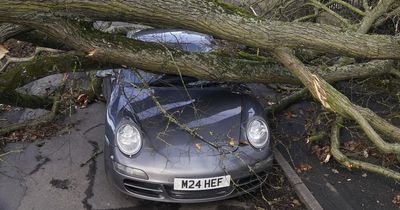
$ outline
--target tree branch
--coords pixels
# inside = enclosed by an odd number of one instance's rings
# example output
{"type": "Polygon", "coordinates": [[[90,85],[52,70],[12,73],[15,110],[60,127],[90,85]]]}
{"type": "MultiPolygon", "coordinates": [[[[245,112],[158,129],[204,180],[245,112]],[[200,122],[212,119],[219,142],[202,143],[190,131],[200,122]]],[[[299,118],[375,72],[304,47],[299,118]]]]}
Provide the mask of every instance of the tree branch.
{"type": "Polygon", "coordinates": [[[102,62],[96,61],[84,55],[84,53],[73,51],[69,51],[71,52],[66,52],[55,55],[45,56],[38,56],[34,57],[28,61],[15,66],[11,67],[4,72],[0,74],[0,87],[6,88],[8,90],[12,90],[33,81],[53,74],[71,72],[86,71],[97,70],[107,68],[114,68],[119,66],[111,64],[106,62],[102,62]]]}
{"type": "Polygon", "coordinates": [[[311,73],[305,65],[299,60],[295,56],[291,50],[283,48],[273,50],[273,53],[277,59],[289,69],[293,74],[297,76],[317,100],[327,109],[333,111],[341,116],[355,120],[360,126],[371,141],[376,145],[378,149],[385,153],[391,153],[400,154],[400,144],[394,143],[387,143],[377,134],[370,124],[358,110],[356,106],[350,102],[348,98],[339,92],[328,83],[317,75],[311,73]]]}
{"type": "Polygon", "coordinates": [[[15,91],[15,89],[31,82],[49,75],[60,73],[97,70],[107,68],[114,68],[119,66],[104,62],[99,62],[87,57],[83,53],[71,51],[70,52],[66,52],[55,55],[47,56],[38,56],[34,57],[28,61],[9,68],[0,74],[0,103],[16,106],[35,108],[50,108],[52,105],[52,100],[48,98],[25,94],[15,91]]]}
{"type": "Polygon", "coordinates": [[[385,15],[382,16],[377,19],[373,26],[376,28],[377,27],[381,25],[386,22],[389,18],[391,18],[395,16],[399,16],[400,14],[400,6],[396,7],[398,8],[392,9],[394,10],[390,12],[385,15]]]}
{"type": "Polygon", "coordinates": [[[311,4],[315,7],[321,9],[325,11],[329,14],[331,15],[343,23],[346,28],[350,28],[352,25],[349,20],[341,16],[335,12],[333,11],[324,4],[322,3],[318,0],[310,0],[311,4]]]}
{"type": "Polygon", "coordinates": [[[39,119],[20,123],[12,124],[3,128],[0,128],[0,136],[4,135],[11,132],[24,128],[29,127],[31,127],[43,125],[49,123],[54,120],[58,111],[60,104],[60,94],[53,99],[54,100],[50,103],[51,105],[51,111],[39,119]]]}
{"type": "Polygon", "coordinates": [[[365,16],[365,12],[362,11],[356,7],[349,3],[342,0],[331,0],[334,2],[340,4],[344,6],[355,13],[361,16],[365,16]]]}
{"type": "Polygon", "coordinates": [[[379,1],[377,6],[370,11],[366,11],[366,15],[363,19],[359,28],[357,31],[359,33],[367,33],[376,20],[380,17],[385,13],[386,13],[388,9],[396,0],[382,0],[380,1],[379,1]]]}
{"type": "Polygon", "coordinates": [[[397,127],[388,122],[384,119],[379,116],[374,112],[369,109],[358,106],[355,106],[359,109],[358,110],[362,115],[376,130],[381,132],[384,135],[388,137],[392,140],[397,142],[400,143],[400,128],[397,127]]]}
{"type": "Polygon", "coordinates": [[[338,116],[336,122],[333,126],[331,132],[331,153],[334,158],[340,163],[345,166],[349,169],[356,168],[367,171],[380,174],[397,180],[400,181],[400,173],[396,171],[369,163],[357,160],[351,159],[350,159],[340,151],[340,144],[339,140],[340,132],[340,127],[342,126],[343,122],[343,118],[342,118],[338,116]]]}

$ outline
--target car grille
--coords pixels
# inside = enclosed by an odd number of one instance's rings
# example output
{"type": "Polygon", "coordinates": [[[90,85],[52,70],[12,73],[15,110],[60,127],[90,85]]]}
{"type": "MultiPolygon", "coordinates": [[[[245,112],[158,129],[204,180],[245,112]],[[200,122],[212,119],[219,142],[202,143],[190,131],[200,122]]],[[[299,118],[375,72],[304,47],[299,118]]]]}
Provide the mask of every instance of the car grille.
{"type": "Polygon", "coordinates": [[[267,173],[266,172],[263,172],[256,174],[243,178],[239,179],[234,182],[234,187],[236,191],[241,192],[251,190],[258,187],[264,183],[267,177],[267,173]]]}
{"type": "Polygon", "coordinates": [[[126,179],[123,181],[125,189],[129,192],[140,195],[144,195],[145,196],[158,198],[162,197],[162,193],[163,191],[161,187],[161,185],[157,184],[147,183],[126,179]]]}
{"type": "Polygon", "coordinates": [[[201,199],[214,198],[228,195],[233,191],[231,187],[222,188],[218,189],[205,190],[197,191],[180,191],[174,190],[172,185],[170,186],[165,186],[166,189],[170,197],[177,199],[201,199]]]}

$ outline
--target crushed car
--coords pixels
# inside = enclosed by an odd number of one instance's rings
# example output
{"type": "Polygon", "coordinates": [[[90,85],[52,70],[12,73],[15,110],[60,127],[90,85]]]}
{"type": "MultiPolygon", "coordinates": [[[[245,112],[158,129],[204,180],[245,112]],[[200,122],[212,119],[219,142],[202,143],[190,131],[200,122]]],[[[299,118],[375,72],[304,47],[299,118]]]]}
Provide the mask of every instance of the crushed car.
{"type": "MultiPolygon", "coordinates": [[[[121,191],[134,197],[157,201],[187,203],[205,202],[225,199],[251,192],[261,187],[267,176],[273,160],[271,147],[270,132],[263,108],[259,103],[248,91],[244,85],[200,80],[192,77],[166,74],[155,74],[139,70],[120,69],[104,71],[98,74],[103,78],[103,91],[107,102],[106,109],[105,138],[104,152],[106,173],[110,181],[121,191]]],[[[215,47],[215,40],[210,36],[190,31],[151,29],[128,34],[129,38],[149,42],[158,42],[177,49],[193,53],[211,53],[215,47]]]]}

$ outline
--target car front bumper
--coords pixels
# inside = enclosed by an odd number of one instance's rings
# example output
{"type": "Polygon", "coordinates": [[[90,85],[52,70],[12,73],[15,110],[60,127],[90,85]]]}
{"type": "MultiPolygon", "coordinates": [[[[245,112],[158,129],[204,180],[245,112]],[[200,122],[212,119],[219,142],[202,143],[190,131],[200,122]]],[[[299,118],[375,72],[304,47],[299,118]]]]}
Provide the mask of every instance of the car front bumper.
{"type": "MultiPolygon", "coordinates": [[[[261,187],[261,186],[268,176],[268,169],[272,166],[273,158],[272,153],[268,152],[267,157],[262,160],[249,165],[252,170],[245,164],[231,164],[226,167],[218,169],[209,169],[207,173],[197,172],[194,176],[190,169],[186,171],[178,171],[179,176],[175,172],[171,174],[168,170],[157,171],[147,170],[142,165],[140,169],[146,172],[147,179],[141,179],[127,175],[115,169],[114,164],[116,162],[125,164],[123,158],[118,157],[119,152],[117,148],[106,143],[104,151],[105,159],[105,167],[107,176],[110,182],[118,189],[124,193],[131,196],[148,200],[167,202],[186,203],[194,203],[216,201],[230,198],[251,192],[261,187]],[[173,178],[203,178],[221,176],[227,174],[231,174],[231,185],[228,187],[210,190],[192,191],[182,191],[174,190],[173,185],[173,178]]],[[[153,168],[150,164],[148,168],[153,168]]]]}

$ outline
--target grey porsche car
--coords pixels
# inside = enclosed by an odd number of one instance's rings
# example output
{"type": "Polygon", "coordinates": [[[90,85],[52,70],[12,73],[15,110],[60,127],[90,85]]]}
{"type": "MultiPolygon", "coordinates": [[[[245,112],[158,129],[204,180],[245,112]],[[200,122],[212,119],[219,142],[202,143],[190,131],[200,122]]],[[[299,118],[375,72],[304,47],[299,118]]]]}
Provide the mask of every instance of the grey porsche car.
{"type": "MultiPolygon", "coordinates": [[[[268,175],[268,170],[272,164],[272,156],[269,129],[262,107],[248,92],[245,85],[199,80],[193,77],[150,73],[139,70],[135,72],[128,69],[120,69],[102,72],[104,94],[107,100],[105,131],[105,146],[104,150],[106,174],[111,182],[121,191],[134,197],[157,201],[187,203],[213,201],[229,198],[253,191],[261,187],[268,175]]],[[[160,30],[153,29],[127,35],[131,38],[149,42],[160,42],[171,47],[193,53],[208,53],[215,49],[214,38],[203,34],[179,30],[160,30]]]]}

